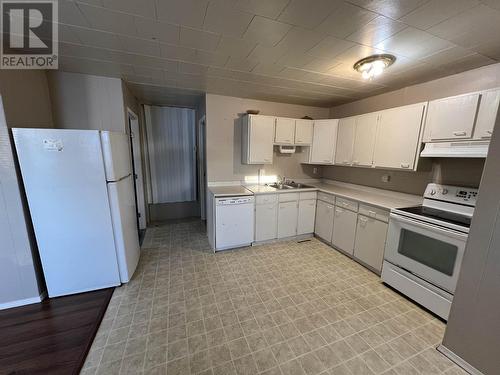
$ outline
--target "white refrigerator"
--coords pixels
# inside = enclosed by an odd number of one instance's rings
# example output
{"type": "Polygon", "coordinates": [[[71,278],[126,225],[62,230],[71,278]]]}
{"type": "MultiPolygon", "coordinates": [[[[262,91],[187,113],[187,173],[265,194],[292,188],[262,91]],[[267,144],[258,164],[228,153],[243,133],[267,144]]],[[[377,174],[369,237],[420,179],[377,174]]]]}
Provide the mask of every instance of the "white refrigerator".
{"type": "Polygon", "coordinates": [[[23,181],[49,296],[53,297],[77,293],[119,285],[130,280],[138,264],[140,251],[136,221],[136,211],[129,142],[128,136],[124,133],[93,130],[29,129],[14,128],[12,130],[23,181]]]}

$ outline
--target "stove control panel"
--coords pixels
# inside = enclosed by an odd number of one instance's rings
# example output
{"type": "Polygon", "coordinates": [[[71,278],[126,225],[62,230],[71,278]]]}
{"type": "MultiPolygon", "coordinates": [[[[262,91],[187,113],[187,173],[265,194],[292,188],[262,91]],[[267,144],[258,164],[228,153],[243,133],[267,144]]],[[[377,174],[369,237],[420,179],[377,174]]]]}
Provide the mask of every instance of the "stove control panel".
{"type": "Polygon", "coordinates": [[[474,188],[453,186],[448,185],[444,185],[433,183],[429,183],[424,193],[424,198],[428,198],[432,199],[446,202],[463,204],[471,206],[475,206],[477,197],[478,189],[474,188]]]}

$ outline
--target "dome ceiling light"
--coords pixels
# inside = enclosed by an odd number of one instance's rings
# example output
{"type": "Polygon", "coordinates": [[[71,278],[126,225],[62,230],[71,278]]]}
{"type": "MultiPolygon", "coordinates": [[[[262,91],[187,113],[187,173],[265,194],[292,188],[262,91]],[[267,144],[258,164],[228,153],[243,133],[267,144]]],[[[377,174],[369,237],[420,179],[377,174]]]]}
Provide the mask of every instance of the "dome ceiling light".
{"type": "Polygon", "coordinates": [[[355,70],[361,73],[363,78],[371,80],[383,73],[386,68],[390,66],[396,61],[396,57],[392,55],[388,54],[376,54],[364,58],[356,62],[353,66],[355,70]]]}

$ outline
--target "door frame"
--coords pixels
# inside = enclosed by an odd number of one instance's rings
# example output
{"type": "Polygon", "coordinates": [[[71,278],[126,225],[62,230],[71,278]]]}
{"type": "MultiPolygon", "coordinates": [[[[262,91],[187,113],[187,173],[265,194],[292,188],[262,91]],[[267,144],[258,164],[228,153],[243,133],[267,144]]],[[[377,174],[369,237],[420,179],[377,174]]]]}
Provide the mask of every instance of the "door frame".
{"type": "Polygon", "coordinates": [[[206,177],[206,115],[203,115],[198,121],[198,144],[197,151],[198,167],[198,185],[200,205],[200,215],[202,220],[206,220],[206,188],[207,184],[206,177]]]}
{"type": "Polygon", "coordinates": [[[138,222],[139,230],[146,229],[147,224],[146,219],[146,207],[144,189],[144,180],[143,175],[140,133],[139,117],[131,109],[127,107],[127,115],[128,131],[130,138],[130,142],[131,148],[130,148],[134,178],[134,186],[136,197],[136,207],[138,215],[138,222]]]}

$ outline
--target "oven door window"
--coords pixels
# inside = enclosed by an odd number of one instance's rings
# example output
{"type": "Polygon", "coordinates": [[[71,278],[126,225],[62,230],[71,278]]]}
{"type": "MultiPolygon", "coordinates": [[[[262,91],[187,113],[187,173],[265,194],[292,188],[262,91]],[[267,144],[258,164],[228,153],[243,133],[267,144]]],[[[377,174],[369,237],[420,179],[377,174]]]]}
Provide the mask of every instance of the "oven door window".
{"type": "Polygon", "coordinates": [[[447,275],[452,276],[458,253],[458,247],[454,245],[402,228],[400,234],[398,253],[440,272],[447,275]]]}

